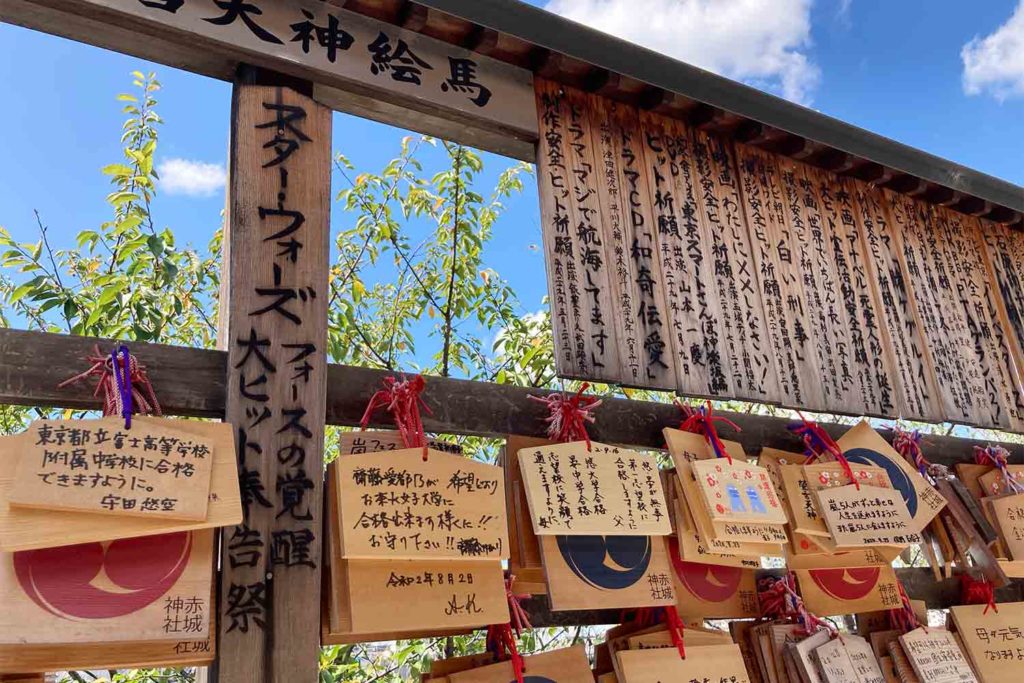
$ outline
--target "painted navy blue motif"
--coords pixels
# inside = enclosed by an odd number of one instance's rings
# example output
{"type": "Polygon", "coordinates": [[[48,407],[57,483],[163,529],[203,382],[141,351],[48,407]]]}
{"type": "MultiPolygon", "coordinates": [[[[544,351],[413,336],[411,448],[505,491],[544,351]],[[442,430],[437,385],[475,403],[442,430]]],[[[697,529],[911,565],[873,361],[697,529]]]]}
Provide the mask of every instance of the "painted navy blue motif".
{"type": "Polygon", "coordinates": [[[911,517],[915,517],[918,507],[918,497],[912,481],[904,470],[899,464],[888,457],[876,451],[865,448],[855,448],[844,452],[844,455],[849,462],[880,467],[886,470],[893,486],[902,496],[911,517]]]}
{"type": "Polygon", "coordinates": [[[647,571],[652,556],[652,545],[650,536],[598,536],[557,536],[557,544],[563,558],[572,571],[582,580],[597,588],[611,590],[624,589],[637,583],[647,571]]]}

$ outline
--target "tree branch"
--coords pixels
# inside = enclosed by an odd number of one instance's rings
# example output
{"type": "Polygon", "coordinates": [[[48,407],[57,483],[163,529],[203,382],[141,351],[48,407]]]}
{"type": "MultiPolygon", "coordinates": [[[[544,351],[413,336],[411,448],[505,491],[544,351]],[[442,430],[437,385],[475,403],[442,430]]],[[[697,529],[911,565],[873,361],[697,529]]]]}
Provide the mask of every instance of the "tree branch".
{"type": "Polygon", "coordinates": [[[454,163],[454,177],[452,233],[451,268],[445,311],[445,319],[443,339],[442,364],[442,376],[449,377],[450,348],[452,329],[452,317],[454,310],[454,292],[457,267],[458,245],[458,231],[460,211],[461,170],[463,149],[460,144],[456,149],[454,163]]]}

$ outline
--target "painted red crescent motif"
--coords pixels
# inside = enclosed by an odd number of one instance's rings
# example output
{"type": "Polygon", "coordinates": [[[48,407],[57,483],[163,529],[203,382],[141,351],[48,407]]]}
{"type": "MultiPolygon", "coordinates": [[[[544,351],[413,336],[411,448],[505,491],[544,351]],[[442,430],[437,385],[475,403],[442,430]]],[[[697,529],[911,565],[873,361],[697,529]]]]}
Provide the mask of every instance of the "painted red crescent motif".
{"type": "Polygon", "coordinates": [[[857,600],[868,596],[875,588],[880,577],[881,567],[862,567],[856,568],[816,569],[809,570],[809,574],[817,586],[832,598],[839,600],[857,600]]]}
{"type": "Polygon", "coordinates": [[[738,589],[742,576],[742,568],[703,564],[683,561],[680,557],[677,539],[669,536],[669,551],[674,569],[679,579],[694,596],[706,602],[721,603],[732,597],[738,589]]]}
{"type": "Polygon", "coordinates": [[[105,619],[123,616],[140,610],[159,600],[180,578],[188,563],[192,547],[192,535],[189,531],[148,537],[118,540],[108,544],[92,543],[57,548],[14,553],[13,563],[19,583],[29,598],[46,611],[65,619],[105,619]],[[106,590],[100,585],[112,585],[114,590],[106,590]],[[104,574],[107,581],[96,581],[104,574]]]}

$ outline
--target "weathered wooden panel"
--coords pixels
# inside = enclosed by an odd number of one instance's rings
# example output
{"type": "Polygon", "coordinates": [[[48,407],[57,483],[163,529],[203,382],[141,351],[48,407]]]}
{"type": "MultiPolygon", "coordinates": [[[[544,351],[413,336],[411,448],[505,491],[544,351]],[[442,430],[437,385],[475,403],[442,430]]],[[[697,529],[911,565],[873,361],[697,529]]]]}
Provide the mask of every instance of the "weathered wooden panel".
{"type": "Polygon", "coordinates": [[[1012,350],[1015,365],[1018,370],[1024,370],[1024,232],[1016,231],[989,221],[979,220],[980,231],[977,236],[983,243],[988,276],[994,287],[995,308],[1004,330],[1010,337],[1008,344],[1012,350]]]}

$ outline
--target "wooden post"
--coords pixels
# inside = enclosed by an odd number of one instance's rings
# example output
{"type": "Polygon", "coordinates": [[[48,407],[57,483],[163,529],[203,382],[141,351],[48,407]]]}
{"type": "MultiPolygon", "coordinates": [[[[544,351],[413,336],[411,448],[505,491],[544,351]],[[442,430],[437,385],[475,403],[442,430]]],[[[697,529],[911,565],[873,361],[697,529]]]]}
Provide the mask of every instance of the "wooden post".
{"type": "Polygon", "coordinates": [[[331,112],[310,98],[310,85],[243,66],[233,89],[224,277],[222,291],[221,343],[228,352],[226,419],[236,427],[236,447],[245,520],[240,526],[223,530],[219,606],[219,658],[210,677],[223,683],[313,683],[318,677],[321,541],[322,462],[326,400],[326,338],[328,290],[331,112]]]}

